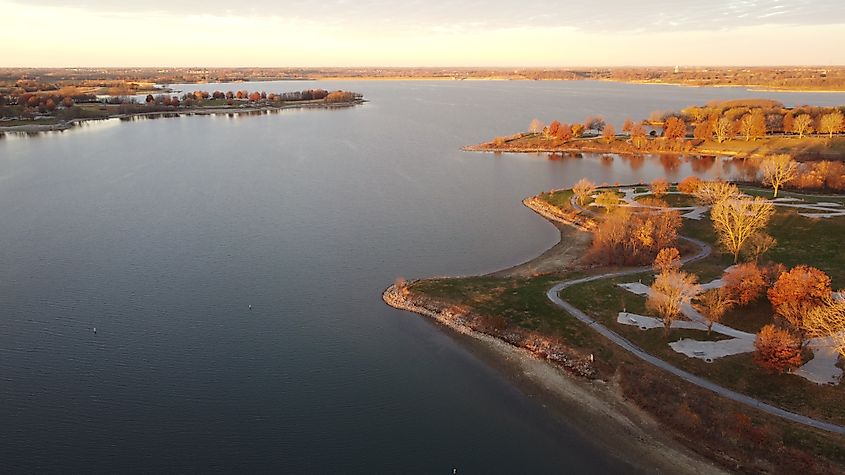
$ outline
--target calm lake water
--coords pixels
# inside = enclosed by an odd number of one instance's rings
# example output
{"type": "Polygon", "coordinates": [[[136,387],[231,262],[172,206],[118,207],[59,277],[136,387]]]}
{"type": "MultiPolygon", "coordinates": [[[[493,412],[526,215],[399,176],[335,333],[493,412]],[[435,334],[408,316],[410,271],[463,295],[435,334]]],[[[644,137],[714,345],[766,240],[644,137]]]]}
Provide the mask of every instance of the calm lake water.
{"type": "Polygon", "coordinates": [[[844,94],[753,93],[742,89],[713,89],[584,82],[307,82],[182,86],[181,90],[250,89],[281,92],[313,87],[356,90],[372,102],[344,110],[292,110],[256,116],[191,117],[95,123],[62,133],[0,137],[0,456],[4,471],[330,472],[403,473],[477,473],[604,473],[628,471],[624,463],[608,456],[574,427],[552,418],[542,404],[446,331],[419,317],[384,306],[379,294],[394,278],[483,273],[514,265],[556,243],[556,229],[519,203],[527,195],[570,185],[583,176],[601,183],[648,181],[664,175],[676,181],[693,172],[711,176],[721,173],[721,163],[701,165],[678,159],[612,160],[462,153],[459,147],[527,128],[530,119],[579,121],[589,114],[603,115],[619,128],[623,120],[720,98],[771,97],[789,103],[842,104],[844,94]]]}

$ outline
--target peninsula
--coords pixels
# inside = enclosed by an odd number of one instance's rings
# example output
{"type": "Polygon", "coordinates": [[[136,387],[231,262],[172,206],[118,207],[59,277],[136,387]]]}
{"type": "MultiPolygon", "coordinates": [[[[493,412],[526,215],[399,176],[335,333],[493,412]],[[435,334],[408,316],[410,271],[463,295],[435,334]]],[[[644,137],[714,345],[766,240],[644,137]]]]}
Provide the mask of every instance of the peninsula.
{"type": "MultiPolygon", "coordinates": [[[[775,174],[771,158],[759,173],[770,188],[688,178],[674,185],[663,180],[627,186],[598,187],[583,179],[572,188],[542,193],[523,203],[559,228],[561,242],[533,260],[507,270],[475,277],[398,280],[382,296],[389,305],[433,318],[436,322],[495,346],[508,345],[526,361],[542,361],[558,371],[530,371],[543,387],[574,386],[556,394],[570,403],[575,392],[584,408],[613,406],[603,415],[642,428],[630,436],[664,453],[664,468],[675,473],[701,473],[702,467],[689,463],[690,452],[727,469],[747,473],[833,473],[845,469],[845,415],[842,411],[845,346],[845,293],[834,290],[845,287],[845,248],[840,238],[845,230],[845,196],[778,191],[797,178],[798,164],[789,158],[775,174]],[[666,459],[684,460],[681,467],[668,468],[666,459]],[[673,440],[685,449],[671,449],[673,440]]],[[[653,452],[640,448],[647,465],[658,466],[653,452]]]]}
{"type": "Polygon", "coordinates": [[[0,95],[0,132],[33,132],[66,130],[86,121],[115,118],[126,119],[137,117],[172,117],[185,115],[232,114],[255,114],[293,108],[334,108],[354,106],[365,102],[361,94],[340,90],[331,92],[321,89],[317,89],[280,93],[241,90],[235,91],[198,91],[176,95],[157,93],[138,96],[97,96],[72,85],[56,90],[29,92],[20,88],[7,95],[0,95]]]}
{"type": "Polygon", "coordinates": [[[554,119],[547,124],[537,119],[531,122],[528,131],[495,138],[491,141],[466,147],[467,151],[482,151],[523,153],[546,152],[550,153],[569,152],[614,153],[634,154],[639,153],[679,153],[695,155],[724,155],[742,157],[760,157],[773,154],[790,154],[800,161],[845,159],[845,106],[837,107],[804,106],[788,107],[774,100],[748,99],[746,100],[714,101],[704,105],[691,106],[680,111],[654,112],[650,117],[638,120],[627,119],[618,134],[616,126],[597,116],[588,117],[581,123],[562,123],[554,119]]]}

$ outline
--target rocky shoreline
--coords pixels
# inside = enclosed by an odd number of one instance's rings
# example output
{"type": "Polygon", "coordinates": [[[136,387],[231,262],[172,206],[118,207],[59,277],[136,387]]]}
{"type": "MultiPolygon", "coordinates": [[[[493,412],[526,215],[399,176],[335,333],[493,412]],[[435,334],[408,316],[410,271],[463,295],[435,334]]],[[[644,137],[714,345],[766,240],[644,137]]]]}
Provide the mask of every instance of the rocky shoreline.
{"type": "Polygon", "coordinates": [[[382,299],[391,307],[423,316],[468,339],[466,343],[487,357],[491,365],[498,368],[533,397],[538,398],[549,411],[550,416],[577,431],[600,446],[609,455],[630,464],[632,473],[721,474],[726,472],[678,442],[648,414],[622,396],[618,381],[606,381],[599,378],[591,358],[563,345],[557,345],[538,334],[522,331],[498,331],[486,324],[482,316],[474,315],[444,303],[416,295],[406,288],[411,282],[401,285],[392,285],[383,292],[382,299]]]}
{"type": "Polygon", "coordinates": [[[415,295],[406,288],[400,288],[392,284],[382,294],[383,301],[392,307],[425,316],[459,333],[487,341],[495,339],[513,346],[536,358],[546,360],[571,373],[583,378],[594,379],[597,373],[589,357],[580,354],[539,334],[522,330],[499,331],[487,325],[483,316],[473,315],[433,300],[415,295]]]}

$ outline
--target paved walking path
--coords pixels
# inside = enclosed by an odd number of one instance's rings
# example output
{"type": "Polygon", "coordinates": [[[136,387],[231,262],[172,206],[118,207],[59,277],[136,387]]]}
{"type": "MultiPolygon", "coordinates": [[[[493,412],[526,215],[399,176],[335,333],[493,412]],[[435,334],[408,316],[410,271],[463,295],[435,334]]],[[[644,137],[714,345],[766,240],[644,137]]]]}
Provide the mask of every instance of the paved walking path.
{"type": "MultiPolygon", "coordinates": [[[[553,303],[613,342],[642,360],[677,376],[686,381],[713,392],[721,396],[779,417],[811,427],[831,432],[845,435],[845,426],[821,421],[785,410],[750,397],[719,385],[676,367],[646,352],[620,335],[599,323],[580,310],[564,300],[559,295],[561,291],[571,286],[594,281],[639,273],[649,270],[651,267],[641,267],[623,271],[608,273],[566,281],[557,284],[547,291],[547,296],[553,303]]],[[[686,258],[686,262],[706,257],[710,252],[710,246],[705,243],[689,238],[684,238],[702,246],[702,250],[697,255],[686,258]]]]}

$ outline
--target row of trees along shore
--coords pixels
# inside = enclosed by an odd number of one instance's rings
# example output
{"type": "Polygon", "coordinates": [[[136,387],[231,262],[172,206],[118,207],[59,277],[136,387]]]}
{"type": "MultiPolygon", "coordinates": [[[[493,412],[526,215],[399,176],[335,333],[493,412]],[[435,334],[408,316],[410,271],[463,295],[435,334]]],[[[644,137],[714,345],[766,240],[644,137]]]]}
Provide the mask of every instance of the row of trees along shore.
{"type": "MultiPolygon", "coordinates": [[[[778,102],[767,100],[713,101],[706,106],[693,106],[678,112],[653,112],[650,118],[637,122],[627,119],[621,128],[636,148],[645,148],[648,144],[648,137],[660,137],[670,142],[691,138],[701,141],[711,141],[719,143],[738,138],[749,142],[773,135],[794,135],[800,138],[814,134],[831,136],[845,131],[845,106],[835,107],[802,106],[788,109],[778,102]]],[[[583,123],[567,124],[556,120],[546,125],[536,118],[530,123],[529,133],[541,133],[547,138],[565,142],[576,138],[600,136],[609,142],[618,138],[614,124],[609,124],[601,117],[588,117],[583,123]]]]}
{"type": "MultiPolygon", "coordinates": [[[[721,249],[732,256],[736,264],[723,274],[724,286],[702,292],[696,275],[681,270],[680,251],[675,247],[682,220],[678,211],[669,208],[663,198],[670,185],[664,180],[655,180],[651,185],[652,196],[641,201],[647,207],[634,209],[619,206],[619,197],[613,190],[605,189],[596,196],[595,203],[607,210],[593,228],[593,243],[586,257],[589,262],[607,265],[640,265],[650,263],[657,274],[645,306],[663,321],[666,334],[670,333],[671,323],[682,317],[681,308],[690,303],[707,319],[708,331],[732,309],[754,304],[764,297],[768,299],[773,312],[771,322],[760,329],[756,339],[754,361],[769,372],[780,373],[797,368],[804,360],[803,350],[811,337],[829,337],[840,355],[845,356],[845,292],[838,299],[831,288],[831,278],[818,268],[802,265],[788,269],[780,263],[765,260],[766,253],[777,245],[777,241],[765,231],[774,212],[774,205],[765,198],[742,195],[736,185],[725,182],[708,182],[690,176],[678,184],[678,190],[693,195],[699,204],[710,206],[710,218],[721,249]]],[[[588,180],[582,179],[573,188],[576,200],[585,204],[599,189],[588,180]]]]}
{"type": "Polygon", "coordinates": [[[116,96],[101,98],[88,94],[80,94],[76,88],[47,93],[31,93],[27,92],[17,95],[0,96],[0,117],[32,118],[38,115],[57,116],[61,118],[76,118],[80,116],[72,113],[73,106],[80,104],[102,103],[121,106],[118,113],[128,113],[148,111],[152,112],[163,111],[206,105],[224,105],[231,106],[243,104],[268,105],[279,105],[286,102],[323,101],[327,104],[352,102],[361,98],[361,94],[345,91],[335,91],[331,92],[321,89],[312,89],[300,91],[280,93],[269,93],[262,91],[216,91],[212,92],[204,91],[183,94],[179,96],[167,94],[148,95],[142,102],[134,97],[116,96]]]}

